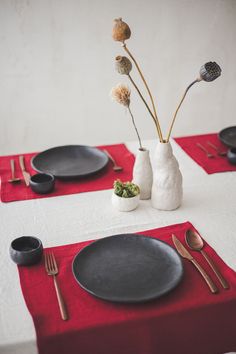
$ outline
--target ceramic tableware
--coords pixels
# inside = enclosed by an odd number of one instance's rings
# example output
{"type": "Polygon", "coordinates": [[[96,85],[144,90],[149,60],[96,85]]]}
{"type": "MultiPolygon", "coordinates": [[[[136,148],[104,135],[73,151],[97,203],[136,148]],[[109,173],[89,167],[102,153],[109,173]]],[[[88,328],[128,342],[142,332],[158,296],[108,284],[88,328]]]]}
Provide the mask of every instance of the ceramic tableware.
{"type": "Polygon", "coordinates": [[[233,126],[226,128],[220,131],[218,136],[222,143],[223,143],[227,146],[231,148],[236,148],[236,126],[233,126]]]}
{"type": "Polygon", "coordinates": [[[48,173],[53,175],[58,178],[66,179],[70,179],[88,176],[96,173],[102,170],[107,164],[109,160],[108,156],[102,151],[94,147],[87,146],[81,145],[70,145],[66,146],[61,146],[52,148],[42,152],[33,157],[31,162],[34,169],[39,172],[44,173],[48,173]]]}
{"type": "Polygon", "coordinates": [[[30,186],[32,190],[36,193],[41,194],[46,194],[52,192],[54,188],[55,184],[55,180],[54,176],[50,174],[40,173],[38,174],[36,174],[30,178],[30,186]]]}
{"type": "Polygon", "coordinates": [[[135,234],[121,234],[100,239],[83,248],[75,257],[72,266],[73,273],[76,280],[80,286],[93,295],[108,301],[128,303],[136,303],[148,301],[162,296],[174,289],[182,279],[183,271],[182,261],[176,251],[166,243],[154,238],[135,234]]]}
{"type": "Polygon", "coordinates": [[[17,264],[20,265],[32,265],[40,261],[41,258],[43,253],[43,246],[41,240],[35,237],[31,236],[23,236],[18,238],[17,238],[11,242],[10,249],[10,251],[9,249],[11,259],[17,264]]]}
{"type": "Polygon", "coordinates": [[[232,148],[228,150],[227,154],[227,158],[230,163],[234,165],[236,165],[236,148],[232,148]]]}

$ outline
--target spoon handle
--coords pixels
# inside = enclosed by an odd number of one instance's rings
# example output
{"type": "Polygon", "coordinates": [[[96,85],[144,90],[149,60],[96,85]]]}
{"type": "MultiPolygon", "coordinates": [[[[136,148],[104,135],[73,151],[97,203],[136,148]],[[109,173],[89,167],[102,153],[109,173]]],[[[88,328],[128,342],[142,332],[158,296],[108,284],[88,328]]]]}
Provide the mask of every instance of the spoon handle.
{"type": "Polygon", "coordinates": [[[195,266],[201,274],[209,287],[212,293],[214,293],[214,294],[218,292],[218,289],[211,278],[210,277],[200,265],[195,259],[191,259],[191,261],[195,266]]]}
{"type": "Polygon", "coordinates": [[[14,159],[11,159],[10,162],[11,168],[12,180],[16,179],[15,178],[15,164],[14,159]]]}
{"type": "Polygon", "coordinates": [[[229,287],[229,285],[226,280],[222,275],[213,261],[208,255],[205,251],[201,250],[202,255],[203,255],[214,272],[219,280],[221,284],[224,289],[228,289],[229,287]]]}

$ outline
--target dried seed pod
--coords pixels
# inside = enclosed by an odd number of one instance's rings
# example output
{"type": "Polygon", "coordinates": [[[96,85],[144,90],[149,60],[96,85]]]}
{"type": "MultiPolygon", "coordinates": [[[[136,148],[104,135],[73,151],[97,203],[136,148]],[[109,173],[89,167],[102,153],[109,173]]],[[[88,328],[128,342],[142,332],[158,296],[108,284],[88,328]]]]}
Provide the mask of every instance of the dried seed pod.
{"type": "Polygon", "coordinates": [[[219,77],[221,74],[221,69],[219,65],[215,62],[207,62],[207,63],[203,65],[200,69],[200,75],[201,79],[208,82],[212,81],[219,77]]]}
{"type": "Polygon", "coordinates": [[[126,23],[122,21],[122,18],[119,18],[114,20],[115,23],[113,27],[112,34],[113,39],[116,41],[124,42],[125,40],[129,39],[131,35],[131,31],[129,27],[126,23]]]}
{"type": "Polygon", "coordinates": [[[117,86],[112,88],[111,95],[112,99],[117,102],[125,106],[125,107],[129,107],[130,103],[130,94],[131,94],[130,90],[128,86],[122,84],[118,84],[117,86]]]}
{"type": "Polygon", "coordinates": [[[118,73],[124,75],[128,75],[132,69],[132,64],[130,60],[127,57],[123,56],[117,56],[115,59],[115,67],[118,73]]]}

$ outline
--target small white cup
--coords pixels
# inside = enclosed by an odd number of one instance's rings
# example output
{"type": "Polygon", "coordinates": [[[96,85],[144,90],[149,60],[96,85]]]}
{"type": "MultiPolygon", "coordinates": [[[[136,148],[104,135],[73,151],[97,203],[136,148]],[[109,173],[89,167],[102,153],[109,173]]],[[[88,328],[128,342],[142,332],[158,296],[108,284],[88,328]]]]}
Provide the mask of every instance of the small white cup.
{"type": "Polygon", "coordinates": [[[131,211],[137,208],[139,203],[140,198],[140,194],[139,194],[136,196],[129,198],[120,197],[113,192],[112,197],[112,203],[113,207],[120,211],[124,212],[131,211]]]}

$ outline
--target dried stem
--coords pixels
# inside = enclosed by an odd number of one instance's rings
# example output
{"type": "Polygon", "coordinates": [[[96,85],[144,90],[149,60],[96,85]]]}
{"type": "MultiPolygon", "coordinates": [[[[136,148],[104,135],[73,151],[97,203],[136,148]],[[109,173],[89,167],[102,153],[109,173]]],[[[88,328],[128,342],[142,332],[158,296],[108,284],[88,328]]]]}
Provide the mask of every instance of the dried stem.
{"type": "Polygon", "coordinates": [[[177,114],[185,98],[187,93],[192,86],[196,83],[201,81],[203,79],[197,78],[199,79],[194,80],[186,89],[183,96],[182,97],[179,104],[178,105],[173,117],[169,130],[167,137],[166,142],[170,142],[169,141],[173,127],[174,124],[176,119],[177,114]]]}
{"type": "Polygon", "coordinates": [[[134,118],[129,106],[127,107],[131,116],[132,120],[132,122],[136,131],[139,142],[140,150],[143,150],[142,143],[141,145],[141,140],[139,135],[138,130],[136,126],[134,118]]]}
{"type": "Polygon", "coordinates": [[[161,142],[163,142],[163,138],[159,121],[156,110],[153,98],[150,90],[145,79],[139,66],[137,62],[129,50],[124,42],[123,43],[123,47],[124,49],[133,61],[139,73],[146,88],[150,98],[152,104],[154,115],[156,122],[156,126],[158,131],[158,135],[161,142]]]}
{"type": "Polygon", "coordinates": [[[159,133],[155,117],[152,112],[143,96],[138,87],[132,78],[130,74],[126,75],[128,76],[131,82],[137,91],[140,97],[144,103],[147,109],[151,116],[152,117],[157,129],[158,135],[159,133]]]}

